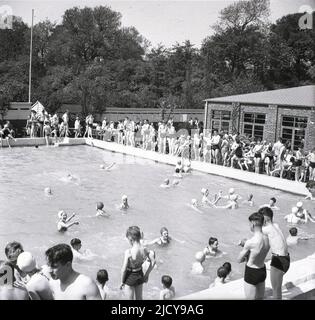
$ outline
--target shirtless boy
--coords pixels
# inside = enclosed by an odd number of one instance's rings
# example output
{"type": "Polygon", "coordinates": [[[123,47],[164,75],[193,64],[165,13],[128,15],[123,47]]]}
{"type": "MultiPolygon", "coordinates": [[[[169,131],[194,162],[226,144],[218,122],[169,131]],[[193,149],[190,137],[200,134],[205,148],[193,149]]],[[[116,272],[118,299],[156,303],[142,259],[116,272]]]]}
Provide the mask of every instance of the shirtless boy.
{"type": "Polygon", "coordinates": [[[282,299],[282,288],[283,276],[288,270],[290,266],[290,257],[285,237],[277,224],[273,223],[273,211],[268,207],[264,207],[258,210],[264,217],[264,222],[263,233],[268,236],[270,246],[272,254],[272,257],[270,267],[270,278],[273,291],[273,295],[274,299],[282,299]]]}
{"type": "Polygon", "coordinates": [[[254,234],[252,238],[248,239],[239,255],[238,260],[239,264],[246,261],[246,264],[244,278],[244,287],[245,295],[246,299],[263,299],[265,290],[266,269],[264,261],[269,250],[269,244],[268,237],[262,233],[262,229],[264,222],[264,218],[262,214],[256,212],[249,216],[250,228],[254,234]]]}
{"type": "Polygon", "coordinates": [[[72,268],[73,255],[70,246],[66,244],[59,244],[50,248],[45,252],[48,266],[50,267],[50,273],[52,278],[50,281],[52,291],[55,300],[101,300],[99,289],[92,279],[84,275],[79,273],[72,268]]]}

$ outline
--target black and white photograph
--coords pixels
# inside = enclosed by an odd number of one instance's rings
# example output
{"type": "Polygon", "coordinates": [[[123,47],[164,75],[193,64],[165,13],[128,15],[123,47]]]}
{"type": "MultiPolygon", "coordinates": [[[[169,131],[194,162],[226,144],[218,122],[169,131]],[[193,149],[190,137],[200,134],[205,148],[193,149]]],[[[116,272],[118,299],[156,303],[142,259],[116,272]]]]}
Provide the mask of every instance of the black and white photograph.
{"type": "Polygon", "coordinates": [[[0,300],[108,300],[112,307],[107,312],[117,317],[188,316],[191,320],[205,314],[204,305],[214,300],[315,300],[315,0],[176,0],[110,0],[0,0],[0,300]],[[131,304],[130,300],[146,300],[148,304],[131,304]],[[151,301],[155,301],[155,309],[148,309],[151,301]]]}

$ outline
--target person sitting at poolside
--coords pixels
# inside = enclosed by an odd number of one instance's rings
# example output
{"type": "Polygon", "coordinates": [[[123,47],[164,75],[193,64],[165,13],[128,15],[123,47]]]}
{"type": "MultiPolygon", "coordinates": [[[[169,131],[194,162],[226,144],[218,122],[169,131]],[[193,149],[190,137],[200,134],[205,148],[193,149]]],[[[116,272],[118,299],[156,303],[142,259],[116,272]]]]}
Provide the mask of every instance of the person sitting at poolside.
{"type": "Polygon", "coordinates": [[[248,204],[251,208],[254,204],[253,197],[253,194],[249,194],[247,199],[242,202],[244,204],[248,204]]]}
{"type": "Polygon", "coordinates": [[[202,188],[201,191],[202,195],[202,199],[201,202],[203,206],[215,206],[216,203],[220,200],[221,196],[221,192],[220,190],[218,194],[215,194],[213,202],[208,199],[209,194],[209,190],[206,188],[202,188]]]}
{"type": "Polygon", "coordinates": [[[300,200],[296,205],[296,206],[298,209],[297,216],[305,220],[305,224],[306,223],[309,221],[315,223],[315,218],[313,218],[309,211],[303,208],[303,204],[300,200]]]}
{"type": "Polygon", "coordinates": [[[308,191],[308,195],[304,198],[306,199],[313,200],[314,202],[315,198],[315,182],[313,179],[311,182],[311,180],[306,183],[306,187],[308,191]]]}
{"type": "Polygon", "coordinates": [[[80,223],[77,221],[73,222],[69,223],[69,222],[76,214],[74,213],[68,218],[66,213],[62,210],[58,212],[58,216],[59,220],[57,226],[58,231],[60,232],[64,232],[68,230],[68,228],[69,228],[74,225],[78,225],[80,223]]]}
{"type": "Polygon", "coordinates": [[[210,284],[209,288],[211,288],[219,286],[225,284],[226,282],[225,280],[228,275],[228,269],[223,266],[222,266],[218,268],[217,272],[217,276],[212,284],[210,284]]]}
{"type": "Polygon", "coordinates": [[[99,289],[102,300],[106,300],[108,298],[109,290],[108,285],[107,287],[106,283],[109,279],[108,277],[108,273],[106,269],[102,269],[98,270],[96,278],[96,283],[99,289]]]}
{"type": "Polygon", "coordinates": [[[277,201],[275,197],[271,197],[273,198],[270,198],[270,200],[268,204],[261,205],[259,208],[259,209],[264,207],[268,207],[273,210],[279,210],[281,209],[274,204],[277,202],[277,201]]]}
{"type": "Polygon", "coordinates": [[[206,257],[204,253],[205,252],[199,251],[195,254],[195,261],[192,265],[191,273],[194,274],[202,274],[204,272],[204,268],[203,265],[202,265],[205,260],[206,257]]]}
{"type": "Polygon", "coordinates": [[[128,199],[127,195],[123,195],[122,198],[122,202],[120,206],[120,209],[123,210],[127,210],[129,208],[128,199]]]}
{"type": "Polygon", "coordinates": [[[305,240],[314,239],[314,235],[306,236],[298,236],[298,229],[295,227],[291,227],[289,231],[290,235],[287,237],[286,241],[288,246],[293,246],[298,244],[299,242],[299,240],[305,240]]]}
{"type": "Polygon", "coordinates": [[[172,279],[171,277],[167,275],[163,275],[161,278],[161,283],[162,281],[163,288],[160,292],[160,300],[172,300],[175,296],[175,289],[172,285],[173,280],[172,279]]]}
{"type": "Polygon", "coordinates": [[[185,241],[182,241],[177,239],[173,237],[170,237],[169,234],[168,230],[166,227],[162,227],[160,231],[161,236],[160,237],[153,240],[147,242],[147,245],[151,245],[156,244],[160,246],[166,246],[171,242],[169,241],[174,240],[180,243],[185,243],[185,241]]]}
{"type": "Polygon", "coordinates": [[[216,256],[221,252],[218,248],[218,239],[214,237],[210,237],[208,243],[208,245],[204,248],[203,253],[204,253],[206,258],[208,258],[216,256]]]}
{"type": "Polygon", "coordinates": [[[96,216],[109,217],[110,217],[110,214],[106,213],[107,212],[103,209],[104,207],[104,206],[103,202],[97,202],[96,207],[96,216]]]}
{"type": "Polygon", "coordinates": [[[30,252],[24,252],[19,255],[17,260],[17,264],[19,268],[23,273],[29,277],[29,279],[25,285],[29,295],[32,300],[53,300],[53,295],[49,284],[49,280],[41,271],[37,266],[35,259],[30,252]]]}

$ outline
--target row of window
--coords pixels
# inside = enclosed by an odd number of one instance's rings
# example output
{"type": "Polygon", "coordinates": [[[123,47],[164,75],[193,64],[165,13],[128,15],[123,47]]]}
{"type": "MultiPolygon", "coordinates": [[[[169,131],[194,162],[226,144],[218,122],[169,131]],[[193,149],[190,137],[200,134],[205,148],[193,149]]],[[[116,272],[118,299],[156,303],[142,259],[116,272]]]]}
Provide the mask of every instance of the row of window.
{"type": "MultiPolygon", "coordinates": [[[[295,151],[301,143],[305,137],[305,132],[307,125],[307,117],[282,116],[281,127],[281,136],[285,141],[289,141],[295,151]]],[[[254,113],[243,113],[243,125],[241,129],[241,133],[250,137],[254,137],[257,139],[263,139],[264,133],[264,129],[266,118],[266,114],[254,113]]],[[[211,127],[212,131],[216,130],[220,132],[230,132],[232,128],[232,124],[231,111],[212,110],[211,117],[211,127]]]]}

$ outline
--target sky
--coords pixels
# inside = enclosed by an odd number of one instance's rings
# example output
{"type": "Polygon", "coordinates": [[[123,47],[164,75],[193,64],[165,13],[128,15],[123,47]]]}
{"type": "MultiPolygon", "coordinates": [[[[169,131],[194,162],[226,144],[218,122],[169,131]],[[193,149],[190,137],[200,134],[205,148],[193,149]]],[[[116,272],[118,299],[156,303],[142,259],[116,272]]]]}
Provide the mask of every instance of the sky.
{"type": "MultiPolygon", "coordinates": [[[[175,1],[157,0],[148,0],[144,1],[136,0],[123,1],[119,0],[106,1],[96,0],[21,0],[0,0],[0,10],[2,5],[9,5],[12,9],[13,15],[22,17],[23,21],[30,25],[31,23],[31,9],[34,9],[34,24],[43,21],[47,18],[53,22],[61,23],[63,14],[66,10],[75,6],[82,8],[86,6],[91,7],[102,5],[110,6],[115,11],[122,13],[122,26],[133,26],[147,39],[151,42],[152,46],[162,44],[167,47],[170,47],[177,42],[182,43],[186,40],[190,40],[196,47],[200,47],[204,38],[212,34],[211,26],[217,22],[220,10],[232,3],[238,1],[220,0],[179,0],[175,1]]],[[[299,12],[300,7],[304,5],[309,5],[315,11],[315,0],[270,0],[270,8],[271,10],[270,21],[274,22],[281,17],[286,14],[299,12]]]]}

